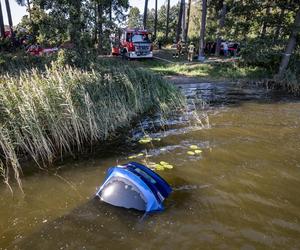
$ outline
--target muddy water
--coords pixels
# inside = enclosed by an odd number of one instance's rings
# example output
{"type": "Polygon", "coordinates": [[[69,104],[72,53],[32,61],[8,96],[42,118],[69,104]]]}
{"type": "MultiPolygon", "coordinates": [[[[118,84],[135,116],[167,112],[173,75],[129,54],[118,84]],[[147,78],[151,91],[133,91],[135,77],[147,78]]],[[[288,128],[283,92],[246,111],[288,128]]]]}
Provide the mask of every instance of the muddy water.
{"type": "MultiPolygon", "coordinates": [[[[5,186],[0,186],[0,248],[19,249],[185,249],[300,249],[300,102],[296,99],[273,92],[248,87],[242,88],[229,84],[203,84],[182,85],[183,90],[188,97],[191,111],[195,108],[199,116],[180,116],[170,120],[164,130],[152,132],[151,136],[162,138],[148,145],[140,145],[129,140],[125,145],[118,148],[111,148],[106,152],[94,157],[62,165],[56,174],[43,172],[27,175],[23,180],[25,197],[16,191],[13,197],[5,186]],[[104,177],[106,168],[117,163],[126,163],[129,155],[147,151],[150,156],[146,160],[153,162],[165,161],[174,165],[174,169],[159,172],[173,186],[174,192],[165,204],[167,209],[162,213],[144,216],[137,212],[114,208],[91,199],[104,177]],[[209,118],[209,125],[203,121],[204,127],[199,125],[201,103],[196,97],[203,97],[208,104],[205,108],[209,118]],[[199,155],[188,155],[190,145],[197,145],[203,152],[199,155]]],[[[140,135],[139,130],[134,130],[130,136],[134,138],[140,135]]],[[[142,125],[146,129],[149,124],[146,120],[142,125]]],[[[140,156],[136,161],[141,161],[146,157],[140,156]]]]}

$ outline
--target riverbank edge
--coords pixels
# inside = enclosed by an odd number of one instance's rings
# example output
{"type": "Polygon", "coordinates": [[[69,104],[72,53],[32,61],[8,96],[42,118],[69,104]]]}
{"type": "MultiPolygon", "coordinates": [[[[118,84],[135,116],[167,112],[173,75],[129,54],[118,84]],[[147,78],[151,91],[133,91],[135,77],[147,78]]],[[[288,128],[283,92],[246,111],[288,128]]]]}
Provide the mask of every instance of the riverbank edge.
{"type": "Polygon", "coordinates": [[[254,86],[265,89],[270,90],[278,90],[283,92],[292,96],[300,97],[300,84],[289,84],[288,82],[279,80],[275,78],[263,78],[252,80],[250,78],[230,79],[232,78],[217,79],[205,78],[194,76],[189,76],[182,74],[173,74],[171,75],[162,75],[165,80],[173,82],[176,85],[184,84],[207,83],[213,83],[215,84],[227,82],[230,83],[235,83],[241,86],[254,86]]]}
{"type": "Polygon", "coordinates": [[[143,66],[144,66],[163,76],[167,79],[170,79],[177,84],[180,80],[182,84],[200,83],[204,83],[208,82],[212,83],[227,82],[232,82],[243,85],[249,85],[261,87],[271,90],[271,89],[280,90],[294,96],[300,96],[300,84],[299,79],[295,79],[294,75],[287,72],[284,76],[280,78],[275,74],[266,68],[254,66],[248,66],[240,62],[239,58],[221,58],[213,57],[209,58],[204,62],[199,62],[196,60],[192,62],[186,62],[183,58],[177,59],[171,58],[170,51],[160,50],[155,52],[155,59],[151,62],[147,61],[143,62],[143,66]],[[207,67],[211,67],[211,70],[207,70],[207,67]]]}
{"type": "MultiPolygon", "coordinates": [[[[137,69],[127,66],[122,69],[116,68],[105,63],[104,65],[98,65],[99,69],[95,68],[92,72],[102,72],[96,70],[107,68],[102,71],[104,77],[101,77],[107,85],[108,90],[112,91],[113,81],[110,85],[106,82],[111,78],[115,80],[116,87],[124,88],[117,94],[118,98],[124,101],[124,105],[119,107],[128,110],[129,116],[124,117],[123,122],[117,125],[115,130],[111,130],[108,135],[104,136],[104,140],[94,140],[93,143],[89,143],[83,138],[82,143],[90,146],[88,148],[97,144],[109,142],[111,140],[116,140],[119,134],[130,129],[133,123],[145,116],[158,111],[165,115],[169,112],[173,112],[177,106],[178,109],[184,105],[184,97],[175,86],[158,75],[151,72],[149,70],[137,69]],[[132,93],[139,104],[132,104],[132,93]],[[121,74],[121,78],[116,80],[113,74],[121,74]],[[135,89],[139,89],[139,93],[135,93],[135,89]],[[136,111],[130,109],[136,107],[136,111]]],[[[1,137],[2,155],[1,162],[2,174],[0,170],[0,173],[7,185],[14,175],[14,179],[21,185],[20,175],[24,166],[30,161],[34,163],[38,166],[40,157],[33,156],[23,148],[23,153],[20,149],[20,141],[14,141],[11,145],[16,151],[12,150],[8,153],[8,147],[4,148],[4,140],[3,131],[1,131],[2,135],[1,137]],[[9,171],[10,168],[14,171],[9,171]]],[[[41,79],[39,79],[38,71],[31,72],[33,76],[28,75],[30,71],[14,78],[7,75],[1,76],[3,85],[7,85],[9,80],[11,85],[17,86],[21,89],[25,81],[28,89],[27,95],[32,94],[33,100],[36,93],[32,93],[28,83],[33,82],[35,78],[39,81],[42,79],[50,80],[43,77],[48,74],[44,72],[41,73],[41,79]]],[[[10,119],[5,120],[5,115],[2,114],[0,121],[2,123],[1,129],[10,126],[13,130],[14,122],[10,119]]],[[[55,72],[62,76],[67,74],[72,75],[71,71],[60,70],[55,72]]],[[[70,143],[71,150],[69,155],[74,155],[72,150],[76,151],[76,143],[70,143]]],[[[79,69],[75,74],[78,78],[86,73],[79,69]]],[[[55,158],[59,156],[59,152],[56,156],[52,155],[54,159],[49,162],[46,161],[46,165],[50,165],[55,162],[55,158]]],[[[16,130],[20,130],[23,134],[22,128],[25,124],[20,124],[16,130]]],[[[3,109],[6,108],[2,97],[1,105],[3,109]]],[[[6,97],[10,96],[8,90],[6,97]]],[[[90,75],[84,80],[89,80],[90,75]]],[[[23,100],[19,95],[18,100],[23,100]]],[[[2,92],[1,97],[6,96],[2,92]]],[[[112,97],[117,93],[112,93],[111,96],[112,97]]],[[[30,136],[25,140],[31,140],[30,136]]],[[[41,140],[47,139],[48,135],[41,140]]],[[[112,113],[118,112],[117,109],[112,113]]],[[[47,128],[42,131],[50,130],[47,128]]],[[[99,77],[94,79],[97,81],[99,77]]],[[[21,103],[20,106],[25,107],[21,103]]],[[[64,152],[64,156],[68,154],[64,152]]],[[[55,142],[50,145],[55,145],[55,142]]],[[[42,162],[40,166],[44,165],[42,162]]]]}

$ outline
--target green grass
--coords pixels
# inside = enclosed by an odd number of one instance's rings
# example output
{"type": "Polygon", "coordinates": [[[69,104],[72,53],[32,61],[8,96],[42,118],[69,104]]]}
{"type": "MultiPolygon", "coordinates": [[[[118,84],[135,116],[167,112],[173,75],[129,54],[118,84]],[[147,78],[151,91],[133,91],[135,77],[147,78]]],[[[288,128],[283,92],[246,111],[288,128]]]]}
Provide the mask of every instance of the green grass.
{"type": "Polygon", "coordinates": [[[120,68],[110,60],[104,60],[94,65],[92,69],[88,71],[70,67],[59,68],[54,66],[41,70],[33,69],[16,74],[10,73],[0,75],[0,172],[7,184],[12,172],[21,186],[19,174],[21,167],[20,159],[25,156],[32,159],[40,166],[49,164],[66,153],[72,154],[81,151],[84,147],[92,145],[100,141],[108,140],[117,129],[128,127],[133,119],[146,112],[158,111],[165,114],[182,106],[184,102],[184,98],[178,90],[159,76],[142,69],[137,69],[124,64],[120,68]]]}
{"type": "Polygon", "coordinates": [[[164,75],[182,75],[190,77],[196,77],[201,80],[222,81],[231,81],[243,79],[250,79],[252,80],[257,79],[266,78],[270,77],[270,73],[265,69],[257,67],[243,66],[238,66],[238,64],[234,62],[225,62],[195,63],[173,63],[175,64],[160,62],[144,62],[145,66],[149,68],[155,72],[164,75]]]}
{"type": "Polygon", "coordinates": [[[192,62],[188,62],[186,54],[177,58],[173,58],[172,55],[173,51],[170,49],[164,49],[159,51],[155,51],[155,56],[167,60],[167,61],[157,59],[149,60],[142,60],[129,62],[137,67],[142,67],[147,68],[153,71],[162,75],[181,75],[189,77],[195,77],[200,80],[211,81],[234,81],[243,79],[244,80],[251,80],[264,79],[272,77],[272,72],[266,69],[261,67],[251,66],[247,66],[243,65],[239,62],[237,58],[223,58],[209,57],[204,63],[198,62],[196,59],[192,62]]]}
{"type": "Polygon", "coordinates": [[[222,58],[210,57],[203,63],[195,61],[191,63],[186,60],[186,56],[182,56],[176,59],[172,58],[172,51],[168,49],[157,51],[156,55],[161,58],[171,61],[172,63],[157,59],[150,61],[143,61],[139,62],[140,66],[148,68],[157,73],[164,75],[179,75],[189,77],[197,78],[198,81],[212,81],[216,82],[225,81],[242,81],[246,83],[254,83],[269,88],[274,88],[283,90],[291,93],[295,95],[300,95],[299,71],[295,62],[292,62],[289,69],[285,73],[283,77],[279,78],[271,67],[266,67],[254,65],[246,65],[245,61],[238,58],[222,58]]]}

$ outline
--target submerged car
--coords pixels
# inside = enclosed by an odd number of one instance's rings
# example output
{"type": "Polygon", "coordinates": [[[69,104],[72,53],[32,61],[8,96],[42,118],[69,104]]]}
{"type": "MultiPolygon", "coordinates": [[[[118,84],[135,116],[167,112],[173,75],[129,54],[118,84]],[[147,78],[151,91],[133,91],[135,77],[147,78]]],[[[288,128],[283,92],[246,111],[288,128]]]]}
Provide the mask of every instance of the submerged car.
{"type": "Polygon", "coordinates": [[[108,169],[106,178],[96,194],[101,200],[112,205],[129,209],[134,209],[147,212],[161,211],[164,210],[163,202],[170,194],[172,190],[168,183],[161,177],[150,169],[143,165],[135,162],[131,162],[124,165],[113,167],[108,169]]]}

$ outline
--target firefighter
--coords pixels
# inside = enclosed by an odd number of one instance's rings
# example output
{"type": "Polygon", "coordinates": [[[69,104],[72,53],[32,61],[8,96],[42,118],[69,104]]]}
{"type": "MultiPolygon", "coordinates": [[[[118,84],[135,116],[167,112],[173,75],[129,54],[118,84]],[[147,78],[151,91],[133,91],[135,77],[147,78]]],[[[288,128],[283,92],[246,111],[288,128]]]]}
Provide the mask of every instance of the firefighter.
{"type": "Polygon", "coordinates": [[[182,44],[180,39],[176,45],[176,53],[175,57],[178,58],[179,58],[179,54],[180,56],[182,52],[182,44]]]}
{"type": "Polygon", "coordinates": [[[171,47],[173,51],[173,58],[176,58],[177,46],[177,44],[174,38],[173,42],[172,47],[171,47]]]}
{"type": "Polygon", "coordinates": [[[181,41],[181,48],[180,55],[184,56],[184,55],[187,51],[187,43],[183,41],[181,41]]]}
{"type": "Polygon", "coordinates": [[[193,60],[195,50],[195,46],[193,42],[192,41],[188,47],[188,61],[192,62],[193,60]]]}

